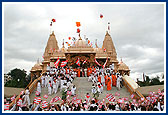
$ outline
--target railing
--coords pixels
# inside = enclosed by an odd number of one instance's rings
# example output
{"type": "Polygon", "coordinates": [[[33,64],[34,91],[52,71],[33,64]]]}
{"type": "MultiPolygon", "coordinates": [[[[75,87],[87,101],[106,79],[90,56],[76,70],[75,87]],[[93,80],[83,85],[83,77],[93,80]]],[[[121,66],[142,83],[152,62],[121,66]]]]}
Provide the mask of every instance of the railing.
{"type": "MultiPolygon", "coordinates": [[[[45,72],[43,72],[40,77],[39,77],[32,82],[30,82],[24,90],[25,91],[28,87],[29,89],[30,95],[33,91],[37,86],[38,79],[39,80],[40,80],[42,76],[44,73],[45,72]]],[[[10,109],[13,105],[13,104],[17,102],[21,95],[20,93],[15,99],[15,100],[10,103],[9,107],[10,109]]]]}
{"type": "Polygon", "coordinates": [[[145,99],[146,100],[144,96],[137,90],[133,88],[127,80],[126,81],[124,77],[123,79],[124,83],[124,85],[130,93],[131,94],[135,94],[136,99],[137,98],[141,98],[141,97],[145,99]]]}

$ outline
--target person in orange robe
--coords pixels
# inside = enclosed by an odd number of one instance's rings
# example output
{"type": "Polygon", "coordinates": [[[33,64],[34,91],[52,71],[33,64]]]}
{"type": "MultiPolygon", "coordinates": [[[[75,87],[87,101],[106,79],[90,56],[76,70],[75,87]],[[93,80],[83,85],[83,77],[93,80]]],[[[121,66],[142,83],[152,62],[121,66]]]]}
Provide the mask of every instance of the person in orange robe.
{"type": "Polygon", "coordinates": [[[107,79],[107,89],[108,91],[111,90],[111,80],[109,76],[107,79]]]}
{"type": "Polygon", "coordinates": [[[80,69],[78,67],[77,72],[78,77],[80,77],[80,69]]]}
{"type": "Polygon", "coordinates": [[[67,68],[65,68],[66,72],[67,75],[67,68]]]}
{"type": "Polygon", "coordinates": [[[116,81],[117,79],[115,74],[112,74],[112,86],[115,86],[116,88],[116,81]]]}
{"type": "Polygon", "coordinates": [[[89,71],[90,71],[88,67],[87,69],[87,75],[89,78],[89,71]]]}
{"type": "Polygon", "coordinates": [[[102,83],[101,82],[101,78],[99,74],[98,78],[98,82],[102,83]]]}
{"type": "Polygon", "coordinates": [[[107,82],[108,76],[104,74],[105,81],[105,85],[107,85],[107,82]]]}

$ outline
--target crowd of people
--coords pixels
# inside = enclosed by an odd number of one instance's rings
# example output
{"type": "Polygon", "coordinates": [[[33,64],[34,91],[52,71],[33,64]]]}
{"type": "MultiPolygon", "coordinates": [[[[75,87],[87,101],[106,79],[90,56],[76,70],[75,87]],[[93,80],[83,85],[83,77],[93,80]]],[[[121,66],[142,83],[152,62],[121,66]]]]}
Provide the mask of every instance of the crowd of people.
{"type": "MultiPolygon", "coordinates": [[[[100,100],[98,98],[101,93],[103,93],[103,89],[112,90],[112,86],[117,88],[119,90],[123,85],[122,80],[122,76],[117,72],[113,70],[115,69],[111,66],[108,68],[102,68],[94,67],[94,66],[87,69],[77,68],[79,69],[65,68],[49,68],[47,72],[42,75],[41,80],[39,80],[37,84],[37,88],[35,100],[31,104],[30,101],[29,95],[30,93],[28,88],[23,92],[22,92],[20,97],[17,101],[17,103],[14,99],[15,103],[9,110],[9,104],[5,99],[4,104],[4,110],[7,111],[163,111],[164,109],[164,92],[159,90],[157,93],[151,92],[150,92],[149,96],[144,99],[140,98],[135,100],[133,96],[131,100],[124,98],[115,99],[115,97],[114,96],[110,97],[112,95],[108,95],[107,94],[106,99],[100,100]],[[77,87],[73,84],[73,80],[77,77],[81,77],[81,75],[84,77],[88,77],[88,82],[92,82],[92,84],[91,91],[92,95],[89,94],[89,92],[85,95],[85,99],[78,99],[76,92],[77,87]],[[44,87],[48,88],[48,95],[51,95],[56,97],[52,98],[50,102],[41,99],[42,93],[40,89],[44,87]],[[57,94],[58,91],[60,91],[62,95],[62,97],[58,97],[57,94]],[[60,103],[57,103],[59,99],[60,103]]],[[[42,96],[47,99],[48,97],[46,94],[45,96],[46,97],[42,96]]]]}

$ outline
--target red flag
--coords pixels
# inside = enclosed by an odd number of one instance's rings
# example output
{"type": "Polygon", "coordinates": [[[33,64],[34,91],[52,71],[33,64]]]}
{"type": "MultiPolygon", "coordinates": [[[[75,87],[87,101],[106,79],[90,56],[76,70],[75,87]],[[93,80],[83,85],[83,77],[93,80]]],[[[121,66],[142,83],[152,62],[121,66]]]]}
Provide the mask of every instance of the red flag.
{"type": "Polygon", "coordinates": [[[67,95],[72,95],[72,92],[71,91],[67,91],[67,95]]]}
{"type": "Polygon", "coordinates": [[[45,94],[43,97],[43,98],[47,99],[48,97],[49,96],[45,94]]]}
{"type": "Polygon", "coordinates": [[[71,40],[71,37],[68,37],[69,40],[71,40]]]}
{"type": "Polygon", "coordinates": [[[77,104],[81,103],[81,99],[77,99],[76,102],[77,104]]]}
{"type": "Polygon", "coordinates": [[[76,101],[77,100],[77,96],[73,96],[75,97],[72,97],[72,101],[76,101]]]}
{"type": "Polygon", "coordinates": [[[76,22],[76,26],[79,27],[81,26],[80,22],[76,22]]]}
{"type": "Polygon", "coordinates": [[[14,101],[15,100],[15,96],[17,95],[13,95],[10,99],[12,100],[10,101],[14,101]]]}
{"type": "Polygon", "coordinates": [[[87,60],[87,59],[82,63],[85,64],[87,60]]]}
{"type": "Polygon", "coordinates": [[[39,96],[40,94],[40,92],[38,91],[36,91],[35,95],[39,96]]]}
{"type": "Polygon", "coordinates": [[[77,33],[80,33],[80,29],[78,27],[77,29],[77,33]]]}
{"type": "Polygon", "coordinates": [[[120,99],[117,101],[120,103],[124,103],[124,100],[120,99]]]}
{"type": "Polygon", "coordinates": [[[20,97],[19,100],[17,102],[17,106],[21,106],[22,104],[22,99],[20,97]]]}
{"type": "Polygon", "coordinates": [[[96,59],[95,58],[95,63],[100,66],[102,65],[98,63],[96,59]]]}
{"type": "Polygon", "coordinates": [[[104,48],[104,52],[106,52],[106,48],[104,48]]]}
{"type": "Polygon", "coordinates": [[[67,59],[66,61],[62,61],[61,63],[61,67],[67,66],[66,65],[68,61],[67,59]]]}
{"type": "Polygon", "coordinates": [[[60,100],[62,99],[58,96],[55,97],[53,102],[58,102],[56,101],[60,100]]]}
{"type": "Polygon", "coordinates": [[[133,99],[135,96],[133,93],[130,97],[133,99]]]}
{"type": "Polygon", "coordinates": [[[24,93],[24,91],[21,91],[20,95],[23,95],[24,93]]]}
{"type": "Polygon", "coordinates": [[[60,62],[59,56],[57,60],[54,64],[57,69],[60,62]]]}
{"type": "Polygon", "coordinates": [[[100,14],[100,18],[103,18],[103,16],[104,15],[100,14]]]}
{"type": "Polygon", "coordinates": [[[47,101],[43,101],[42,104],[42,108],[44,108],[48,107],[48,102],[47,101]]]}
{"type": "Polygon", "coordinates": [[[52,19],[52,22],[56,22],[56,19],[52,19]]]}
{"type": "Polygon", "coordinates": [[[136,99],[133,99],[133,103],[136,103],[136,99]]]}
{"type": "Polygon", "coordinates": [[[80,61],[78,57],[78,61],[77,59],[76,63],[79,67],[80,65],[80,61]]]}
{"type": "Polygon", "coordinates": [[[41,101],[41,97],[34,97],[34,102],[35,104],[39,104],[41,101]]]}
{"type": "Polygon", "coordinates": [[[112,94],[109,94],[106,96],[107,100],[112,101],[113,97],[114,98],[112,94]]]}
{"type": "Polygon", "coordinates": [[[4,104],[4,111],[7,110],[9,110],[9,104],[4,104]]]}

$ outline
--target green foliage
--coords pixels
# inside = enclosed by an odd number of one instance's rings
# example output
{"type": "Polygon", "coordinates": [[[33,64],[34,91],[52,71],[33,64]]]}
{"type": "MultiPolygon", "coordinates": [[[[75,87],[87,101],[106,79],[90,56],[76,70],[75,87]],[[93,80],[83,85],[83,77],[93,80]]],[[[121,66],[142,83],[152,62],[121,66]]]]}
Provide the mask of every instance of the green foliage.
{"type": "Polygon", "coordinates": [[[7,74],[10,75],[11,75],[12,79],[12,80],[7,82],[5,85],[5,87],[11,87],[24,88],[29,84],[30,80],[30,75],[27,76],[26,71],[24,70],[18,69],[16,68],[12,70],[7,74]]]}
{"type": "Polygon", "coordinates": [[[160,82],[159,77],[160,76],[156,76],[155,78],[150,79],[149,76],[145,76],[146,80],[143,82],[138,80],[138,82],[137,80],[138,85],[142,87],[142,86],[146,86],[159,85],[163,85],[164,83],[164,81],[160,82]]]}

